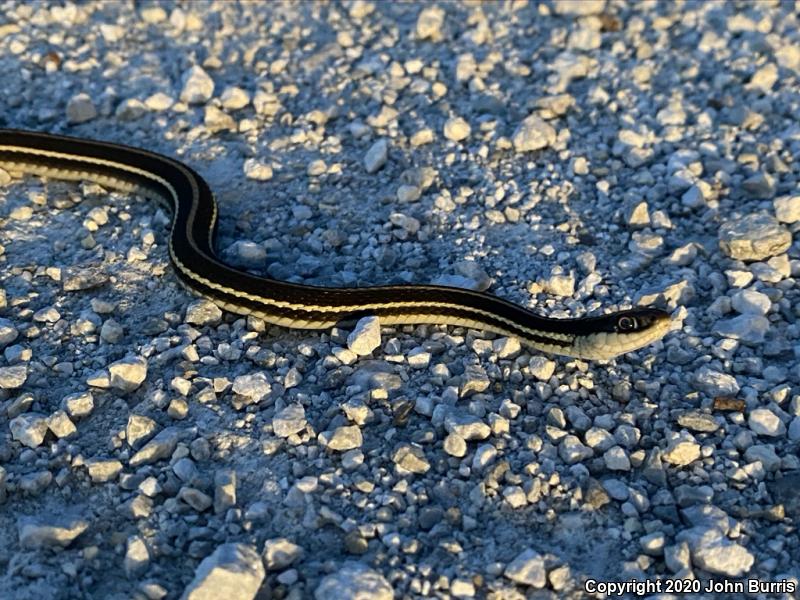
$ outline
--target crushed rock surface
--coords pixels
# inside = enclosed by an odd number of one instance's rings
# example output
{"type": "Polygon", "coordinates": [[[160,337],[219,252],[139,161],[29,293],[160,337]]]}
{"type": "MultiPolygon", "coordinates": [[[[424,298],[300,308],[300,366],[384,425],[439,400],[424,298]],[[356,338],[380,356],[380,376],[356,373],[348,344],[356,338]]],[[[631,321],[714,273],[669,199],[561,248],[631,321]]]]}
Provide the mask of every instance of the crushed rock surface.
{"type": "Polygon", "coordinates": [[[5,0],[0,2],[0,125],[131,144],[183,160],[207,179],[220,204],[218,248],[225,261],[256,274],[308,284],[346,286],[429,281],[488,291],[554,317],[579,316],[644,304],[671,310],[675,329],[661,342],[608,363],[594,363],[533,353],[516,341],[451,326],[383,327],[370,319],[324,331],[290,331],[222,311],[181,288],[167,258],[169,214],[153,203],[91,184],[47,181],[0,170],[0,598],[27,598],[464,598],[583,597],[586,582],[678,578],[797,583],[800,467],[800,207],[798,191],[800,52],[794,3],[630,3],[602,0],[536,2],[144,3],[36,3],[5,0]]]}

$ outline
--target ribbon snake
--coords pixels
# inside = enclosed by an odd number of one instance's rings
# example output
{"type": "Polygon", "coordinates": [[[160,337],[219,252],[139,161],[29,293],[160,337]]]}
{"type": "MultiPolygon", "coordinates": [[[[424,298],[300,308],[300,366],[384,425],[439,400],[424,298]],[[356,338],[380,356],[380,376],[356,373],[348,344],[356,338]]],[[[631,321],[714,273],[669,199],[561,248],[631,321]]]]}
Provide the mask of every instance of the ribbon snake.
{"type": "Polygon", "coordinates": [[[33,175],[60,180],[89,181],[124,192],[139,194],[166,204],[173,212],[168,247],[170,259],[181,282],[194,292],[233,313],[256,316],[269,323],[291,328],[322,329],[370,315],[379,317],[381,324],[446,324],[485,330],[516,338],[529,347],[551,353],[589,359],[608,359],[645,346],[666,335],[671,320],[667,312],[650,308],[640,308],[592,317],[560,319],[547,318],[496,296],[460,288],[432,285],[393,285],[347,288],[309,286],[256,276],[221,262],[215,249],[218,210],[214,196],[204,179],[182,162],[148,151],[119,144],[26,131],[0,129],[0,168],[14,176],[33,175]]]}

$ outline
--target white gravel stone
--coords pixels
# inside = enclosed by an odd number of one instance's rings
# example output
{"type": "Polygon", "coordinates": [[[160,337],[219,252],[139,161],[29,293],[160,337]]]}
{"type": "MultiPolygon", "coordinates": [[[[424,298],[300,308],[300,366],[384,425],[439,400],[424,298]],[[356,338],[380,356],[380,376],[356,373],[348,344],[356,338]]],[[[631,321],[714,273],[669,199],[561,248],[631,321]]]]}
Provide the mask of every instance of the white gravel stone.
{"type": "Polygon", "coordinates": [[[396,195],[398,202],[403,203],[410,203],[418,201],[421,197],[422,191],[417,185],[400,185],[397,190],[396,195]]]}
{"type": "Polygon", "coordinates": [[[94,409],[94,398],[90,391],[85,391],[67,395],[62,400],[61,405],[70,417],[75,418],[84,418],[90,415],[94,409]]]}
{"type": "Polygon", "coordinates": [[[566,435],[561,441],[558,448],[559,456],[568,464],[573,464],[594,456],[593,450],[582,443],[579,438],[573,435],[566,435]]]}
{"type": "Polygon", "coordinates": [[[427,40],[438,41],[443,39],[443,29],[446,12],[440,6],[432,5],[423,7],[418,16],[416,24],[416,35],[419,40],[427,40]]]}
{"type": "Polygon", "coordinates": [[[320,443],[330,450],[341,452],[361,447],[363,440],[361,431],[358,426],[341,426],[332,431],[325,431],[320,433],[318,437],[320,443]]]}
{"type": "Polygon", "coordinates": [[[731,577],[739,577],[750,571],[754,562],[754,556],[744,547],[725,538],[718,529],[699,526],[680,532],[677,537],[678,541],[687,541],[691,553],[692,563],[696,566],[713,574],[731,577]]]}
{"type": "Polygon", "coordinates": [[[770,322],[767,318],[760,315],[750,314],[744,314],[734,318],[715,322],[712,328],[712,332],[716,335],[732,339],[739,340],[747,344],[754,345],[760,345],[764,340],[766,335],[770,328],[770,322]]]}
{"type": "Polygon", "coordinates": [[[183,486],[179,491],[177,497],[191,507],[195,512],[203,512],[212,506],[213,500],[210,496],[198,489],[190,486],[183,486]]]}
{"type": "Polygon", "coordinates": [[[788,430],[788,436],[791,441],[795,442],[800,441],[800,416],[796,416],[798,417],[794,417],[790,423],[788,430]]]}
{"type": "Polygon", "coordinates": [[[663,532],[659,531],[656,531],[639,538],[639,542],[642,549],[645,553],[651,556],[658,556],[664,553],[665,537],[663,532]]]}
{"type": "Polygon", "coordinates": [[[771,301],[767,295],[752,289],[738,291],[731,297],[731,305],[733,309],[742,314],[747,314],[766,315],[771,307],[771,301]]]}
{"type": "Polygon", "coordinates": [[[230,86],[225,88],[220,96],[220,100],[224,109],[233,111],[241,109],[247,106],[250,102],[250,95],[242,88],[235,86],[230,86]]]}
{"type": "Polygon", "coordinates": [[[471,598],[475,596],[476,591],[474,583],[469,579],[456,578],[451,583],[449,593],[455,598],[471,598]]]}
{"type": "Polygon", "coordinates": [[[700,568],[713,574],[731,577],[740,577],[750,571],[755,560],[753,554],[742,545],[728,542],[707,546],[702,546],[696,549],[692,554],[693,563],[700,568]]]}
{"type": "Polygon", "coordinates": [[[553,360],[541,355],[535,355],[529,360],[528,368],[533,376],[541,381],[549,381],[555,372],[556,364],[553,360]]]}
{"type": "Polygon", "coordinates": [[[162,92],[158,92],[145,99],[144,104],[149,110],[157,112],[165,111],[172,107],[175,103],[175,100],[170,96],[162,92]]]}
{"type": "Polygon", "coordinates": [[[689,433],[681,436],[677,436],[671,440],[666,451],[662,454],[662,458],[671,464],[678,466],[685,466],[692,463],[700,457],[701,453],[701,446],[689,433]]]}
{"type": "Polygon", "coordinates": [[[0,389],[13,390],[21,387],[27,379],[28,374],[26,365],[13,365],[15,366],[0,367],[0,389]]]}
{"type": "Polygon", "coordinates": [[[65,411],[61,410],[57,410],[48,417],[48,427],[57,438],[67,438],[76,433],[77,429],[65,411]]]}
{"type": "Polygon", "coordinates": [[[605,452],[615,445],[615,438],[607,431],[601,428],[595,427],[591,427],[584,435],[585,443],[596,452],[605,452]]]}
{"type": "Polygon", "coordinates": [[[504,499],[513,509],[521,508],[527,505],[528,501],[524,489],[520,486],[507,486],[503,489],[502,494],[504,499]]]}
{"type": "Polygon", "coordinates": [[[568,297],[572,296],[575,291],[575,277],[574,272],[564,273],[557,272],[550,275],[546,280],[542,281],[542,286],[545,292],[553,296],[568,297]]]}
{"type": "Polygon", "coordinates": [[[372,174],[376,172],[385,165],[388,157],[388,141],[385,139],[380,139],[371,146],[365,155],[364,159],[364,163],[367,173],[372,174]]]}
{"type": "Polygon", "coordinates": [[[359,426],[364,425],[372,415],[372,412],[368,406],[362,401],[358,399],[350,399],[341,407],[349,420],[359,426]]]}
{"type": "Polygon", "coordinates": [[[553,7],[555,14],[569,16],[585,16],[594,15],[602,13],[606,5],[606,0],[554,0],[553,7]]]}
{"type": "Polygon", "coordinates": [[[403,444],[397,448],[393,454],[392,459],[401,475],[406,473],[425,474],[430,468],[430,463],[426,457],[423,449],[417,446],[407,444],[403,444]]]}
{"type": "Polygon", "coordinates": [[[184,482],[190,482],[196,478],[198,471],[194,461],[190,458],[184,456],[176,461],[172,466],[172,470],[179,479],[184,482]]]}
{"type": "Polygon", "coordinates": [[[688,544],[684,542],[664,547],[665,563],[672,573],[676,573],[688,569],[691,565],[691,555],[688,544]]]}
{"type": "Polygon", "coordinates": [[[493,341],[492,345],[493,351],[497,354],[499,358],[504,359],[514,358],[521,352],[522,348],[519,339],[512,337],[503,337],[493,341]]]}
{"type": "Polygon", "coordinates": [[[485,370],[481,365],[471,364],[466,367],[462,379],[462,383],[460,389],[460,396],[465,397],[474,393],[481,393],[487,390],[491,382],[485,370]]]}
{"type": "Polygon", "coordinates": [[[431,354],[423,349],[421,346],[410,350],[407,356],[407,361],[410,367],[418,369],[426,368],[430,362],[431,354]]]}
{"type": "Polygon", "coordinates": [[[512,139],[515,151],[519,153],[538,150],[550,146],[556,142],[556,131],[551,125],[534,113],[522,121],[514,133],[512,139]]]}
{"type": "Polygon", "coordinates": [[[134,121],[139,119],[146,114],[148,110],[146,105],[141,100],[133,98],[126,99],[118,105],[115,111],[115,116],[119,121],[128,122],[134,121]]]}
{"type": "Polygon", "coordinates": [[[619,446],[614,446],[606,451],[603,456],[606,467],[610,470],[625,471],[629,471],[631,467],[630,460],[625,450],[619,446]]]}
{"type": "Polygon", "coordinates": [[[487,467],[493,463],[497,456],[497,449],[491,444],[482,444],[477,448],[473,457],[472,465],[472,469],[478,472],[484,471],[487,467]]]}
{"type": "Polygon", "coordinates": [[[323,175],[327,170],[327,164],[322,159],[318,159],[310,162],[307,166],[306,171],[307,175],[313,177],[317,177],[323,175]]]}
{"type": "Polygon", "coordinates": [[[144,573],[147,569],[150,562],[150,553],[147,545],[142,537],[138,535],[133,535],[127,539],[125,555],[123,565],[125,572],[128,577],[135,577],[144,573]]]}
{"type": "Polygon", "coordinates": [[[33,315],[33,320],[37,322],[46,323],[56,323],[61,317],[60,313],[53,307],[46,307],[36,311],[33,315]]]}
{"type": "Polygon", "coordinates": [[[9,423],[9,428],[13,438],[29,448],[36,448],[42,444],[49,428],[48,423],[48,416],[34,412],[20,415],[12,419],[9,423]]]}
{"type": "Polygon", "coordinates": [[[187,323],[201,326],[218,324],[222,318],[222,311],[216,304],[204,298],[200,298],[190,303],[186,310],[185,321],[187,323]]]}
{"type": "Polygon", "coordinates": [[[699,411],[689,411],[678,416],[677,421],[680,425],[692,431],[701,432],[713,432],[719,429],[719,424],[712,415],[703,413],[699,411]]]}
{"type": "Polygon", "coordinates": [[[299,404],[291,404],[280,411],[273,417],[273,430],[276,436],[285,438],[304,430],[307,424],[304,407],[299,404]]]}
{"type": "Polygon", "coordinates": [[[443,133],[446,138],[452,141],[458,142],[468,138],[471,132],[470,126],[467,121],[460,117],[451,117],[444,123],[443,133]]]}
{"type": "Polygon", "coordinates": [[[0,349],[2,349],[13,342],[18,337],[19,333],[13,323],[7,319],[0,318],[0,349]]]}
{"type": "Polygon", "coordinates": [[[694,183],[681,197],[681,203],[685,206],[692,209],[700,208],[706,205],[706,200],[704,192],[704,188],[694,183]]]}
{"type": "Polygon", "coordinates": [[[450,433],[445,438],[443,445],[443,449],[448,455],[460,458],[466,455],[467,451],[467,443],[462,437],[454,433],[450,433]]]}
{"type": "Polygon", "coordinates": [[[694,379],[694,387],[710,396],[735,396],[739,391],[739,386],[735,378],[731,375],[714,370],[706,366],[702,366],[695,374],[694,379]]]}
{"type": "Polygon", "coordinates": [[[602,43],[602,37],[600,32],[594,29],[587,27],[580,27],[570,33],[567,46],[571,49],[582,51],[590,51],[598,49],[602,43]]]}
{"type": "Polygon", "coordinates": [[[547,579],[547,572],[544,559],[542,556],[532,549],[526,549],[515,557],[512,562],[507,565],[504,571],[505,577],[519,584],[541,589],[546,585],[547,579]]]}
{"type": "Polygon", "coordinates": [[[446,416],[444,420],[444,425],[449,434],[454,434],[464,440],[469,441],[486,439],[491,433],[491,428],[477,417],[473,415],[454,411],[450,411],[446,416]]]}
{"type": "Polygon", "coordinates": [[[106,342],[112,344],[120,342],[124,335],[124,329],[118,322],[110,318],[105,321],[101,327],[100,334],[101,338],[106,342]]]}
{"type": "Polygon", "coordinates": [[[257,550],[249,544],[237,543],[227,543],[218,546],[212,554],[204,559],[196,569],[194,578],[184,590],[180,600],[209,600],[219,598],[227,600],[254,600],[265,577],[265,570],[257,550]]]}
{"type": "Polygon", "coordinates": [[[719,231],[719,245],[723,252],[732,258],[747,261],[763,260],[786,252],[792,243],[792,234],[772,216],[763,212],[749,215],[745,217],[723,223],[719,231]]]}
{"type": "Polygon", "coordinates": [[[264,90],[257,90],[252,100],[253,105],[257,114],[263,117],[273,117],[278,114],[282,107],[279,97],[275,93],[271,93],[264,90]]]}
{"type": "Polygon", "coordinates": [[[787,223],[791,224],[800,221],[800,195],[796,196],[786,196],[778,198],[773,201],[773,206],[777,220],[783,223],[787,223]]]}
{"type": "Polygon", "coordinates": [[[749,462],[759,461],[767,471],[777,471],[781,465],[781,458],[777,455],[773,446],[765,444],[759,444],[747,448],[744,455],[745,459],[749,462]]]}
{"type": "Polygon", "coordinates": [[[88,94],[80,93],[71,98],[67,103],[66,112],[67,122],[71,124],[80,124],[94,119],[97,115],[97,111],[91,98],[88,94]]]}
{"type": "Polygon", "coordinates": [[[760,171],[747,178],[742,182],[742,189],[749,193],[750,197],[764,199],[771,198],[775,192],[775,182],[773,177],[768,173],[760,171]]]}
{"type": "Polygon", "coordinates": [[[800,72],[800,46],[787,43],[775,51],[775,57],[779,65],[780,66],[792,70],[796,72],[800,72]]]}
{"type": "Polygon", "coordinates": [[[67,547],[89,527],[89,522],[81,518],[59,514],[48,514],[32,516],[19,516],[17,523],[20,546],[24,549],[33,549],[67,547]]]}
{"type": "Polygon", "coordinates": [[[778,67],[773,63],[767,63],[756,71],[751,77],[750,81],[747,85],[747,89],[755,89],[760,91],[765,94],[771,91],[778,79],[778,67]]]}
{"type": "Polygon", "coordinates": [[[89,475],[92,481],[96,483],[102,483],[115,480],[123,469],[123,465],[117,459],[93,459],[86,462],[89,475]]]}
{"type": "MultiPolygon", "coordinates": [[[[260,318],[218,310],[184,320],[193,298],[177,290],[166,244],[170,210],[144,209],[125,194],[102,209],[103,184],[17,181],[13,167],[0,174],[7,220],[0,249],[0,381],[14,384],[0,393],[0,513],[12,526],[0,554],[9,593],[49,596],[53,590],[99,589],[109,597],[171,598],[192,579],[194,567],[221,543],[259,543],[278,534],[306,547],[307,557],[283,561],[272,539],[260,558],[270,571],[248,596],[311,597],[327,575],[330,598],[375,597],[342,564],[358,553],[386,596],[409,597],[580,596],[584,578],[729,577],[731,573],[778,582],[794,573],[791,524],[798,519],[800,444],[799,178],[800,126],[793,122],[800,52],[793,2],[633,3],[585,0],[495,3],[434,1],[395,5],[381,0],[348,0],[318,9],[315,3],[145,2],[97,12],[91,3],[12,2],[1,28],[7,125],[116,139],[184,160],[205,174],[219,198],[221,255],[235,267],[294,281],[339,286],[437,280],[518,300],[526,282],[537,313],[558,317],[583,311],[599,314],[626,300],[672,308],[680,331],[607,367],[532,351],[517,340],[449,325],[398,326],[363,358],[346,347],[349,330],[280,333],[260,318]],[[24,509],[45,517],[70,511],[92,523],[67,549],[21,549],[15,525],[24,509]],[[147,359],[147,378],[131,394],[112,387],[108,366],[129,351],[147,359]],[[507,564],[526,547],[540,551],[541,590],[503,576],[507,564]],[[13,437],[12,421],[45,415],[49,431],[28,446],[13,437]],[[543,526],[510,511],[543,512],[562,537],[532,541],[524,537],[543,526]],[[614,560],[588,567],[581,546],[601,537],[614,560]],[[714,505],[743,511],[741,525],[724,515],[684,515],[684,509],[714,505]],[[479,276],[448,262],[447,239],[477,269],[479,276]],[[238,378],[262,371],[255,395],[238,378]],[[507,512],[495,528],[485,526],[487,511],[507,512]],[[171,422],[174,433],[152,441],[171,422]],[[192,91],[191,72],[205,81],[192,91]]],[[[207,595],[223,599],[240,594],[235,568],[207,595]]]]}
{"type": "Polygon", "coordinates": [[[207,102],[212,98],[214,90],[214,81],[205,71],[202,67],[195,65],[185,72],[183,78],[184,84],[180,95],[180,99],[188,104],[193,105],[203,104],[207,102]]]}
{"type": "Polygon", "coordinates": [[[606,479],[602,481],[602,485],[611,498],[621,502],[628,500],[630,493],[627,485],[618,479],[606,479]]]}
{"type": "Polygon", "coordinates": [[[229,115],[218,107],[211,105],[204,106],[204,118],[203,123],[205,127],[209,132],[230,131],[235,131],[237,127],[236,121],[229,115]]]}
{"type": "Polygon", "coordinates": [[[292,585],[298,581],[299,577],[298,571],[295,569],[288,569],[276,575],[276,581],[284,585],[288,586],[292,585]]]}
{"type": "Polygon", "coordinates": [[[138,356],[134,357],[128,357],[113,363],[108,367],[110,378],[110,386],[124,393],[131,392],[139,388],[145,380],[147,375],[148,365],[147,360],[143,357],[138,356]]]}
{"type": "Polygon", "coordinates": [[[283,384],[285,389],[289,389],[297,386],[301,384],[303,380],[303,375],[296,367],[292,367],[285,375],[283,384]]]}
{"type": "Polygon", "coordinates": [[[341,457],[341,463],[343,468],[349,471],[357,469],[363,464],[365,458],[363,452],[357,449],[354,449],[343,453],[341,457]]]}
{"type": "Polygon", "coordinates": [[[433,142],[435,138],[435,134],[433,130],[429,128],[423,128],[413,134],[412,135],[409,140],[410,144],[414,147],[417,147],[428,144],[433,142]]]}
{"type": "Polygon", "coordinates": [[[285,538],[273,538],[265,541],[262,557],[265,566],[268,571],[275,571],[284,570],[302,557],[304,552],[302,547],[285,538]]]}
{"type": "Polygon", "coordinates": [[[214,499],[213,504],[215,514],[221,514],[230,508],[236,506],[237,498],[237,474],[235,469],[219,469],[215,474],[214,483],[214,499]]]}
{"type": "Polygon", "coordinates": [[[645,227],[650,225],[650,219],[648,203],[642,200],[633,203],[626,208],[625,219],[628,226],[633,227],[645,227]]]}
{"type": "Polygon", "coordinates": [[[271,165],[264,163],[253,158],[247,158],[243,164],[243,171],[245,176],[249,179],[260,181],[266,181],[272,179],[273,175],[273,170],[271,165]]]}
{"type": "Polygon", "coordinates": [[[767,408],[758,408],[751,411],[748,420],[748,426],[755,434],[771,437],[776,437],[783,436],[786,432],[786,428],[784,424],[776,414],[767,408]]]}
{"type": "Polygon", "coordinates": [[[150,464],[171,456],[175,448],[180,437],[180,430],[175,427],[167,427],[160,432],[149,442],[131,458],[129,462],[130,466],[135,467],[146,464],[150,464]]]}
{"type": "Polygon", "coordinates": [[[150,438],[154,434],[158,427],[157,422],[146,416],[134,414],[130,414],[126,426],[126,439],[129,445],[133,448],[138,446],[143,442],[150,438]]]}
{"type": "Polygon", "coordinates": [[[265,372],[256,372],[236,377],[231,388],[233,393],[242,399],[242,405],[247,405],[260,403],[271,393],[272,387],[265,372]]]}
{"type": "Polygon", "coordinates": [[[125,35],[126,29],[120,26],[106,23],[102,23],[99,27],[101,35],[105,41],[112,44],[122,39],[125,35]]]}
{"type": "Polygon", "coordinates": [[[353,330],[348,336],[347,341],[348,347],[351,351],[360,356],[367,356],[380,346],[381,341],[380,322],[379,318],[373,316],[360,319],[353,330]]]}
{"type": "Polygon", "coordinates": [[[323,578],[314,592],[314,600],[394,600],[394,591],[388,581],[378,572],[371,569],[362,563],[346,562],[337,572],[323,578]]]}

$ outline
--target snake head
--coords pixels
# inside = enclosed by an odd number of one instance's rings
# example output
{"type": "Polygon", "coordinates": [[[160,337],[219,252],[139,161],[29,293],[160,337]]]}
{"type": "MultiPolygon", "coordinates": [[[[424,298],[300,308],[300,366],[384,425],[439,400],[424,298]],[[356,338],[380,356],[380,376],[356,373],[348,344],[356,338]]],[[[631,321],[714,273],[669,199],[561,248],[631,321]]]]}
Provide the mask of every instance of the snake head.
{"type": "Polygon", "coordinates": [[[656,326],[664,320],[669,321],[669,315],[663,311],[655,309],[634,309],[617,313],[614,317],[614,332],[620,334],[631,334],[646,331],[656,326]]]}
{"type": "Polygon", "coordinates": [[[581,358],[600,360],[613,358],[621,354],[636,350],[652,343],[660,339],[669,331],[671,322],[669,313],[658,309],[644,308],[637,308],[618,312],[613,314],[595,318],[592,324],[592,332],[579,337],[576,342],[581,358]]]}

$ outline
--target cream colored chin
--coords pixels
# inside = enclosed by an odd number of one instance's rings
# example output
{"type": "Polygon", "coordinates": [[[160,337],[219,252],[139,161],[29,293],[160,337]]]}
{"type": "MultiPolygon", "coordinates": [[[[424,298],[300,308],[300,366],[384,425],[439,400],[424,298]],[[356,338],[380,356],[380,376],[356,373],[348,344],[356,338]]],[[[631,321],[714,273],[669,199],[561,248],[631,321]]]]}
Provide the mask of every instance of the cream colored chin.
{"type": "Polygon", "coordinates": [[[669,330],[670,324],[669,319],[654,325],[646,330],[630,334],[605,333],[598,333],[581,339],[577,341],[580,358],[595,360],[609,360],[622,354],[642,348],[662,338],[669,330]]]}

